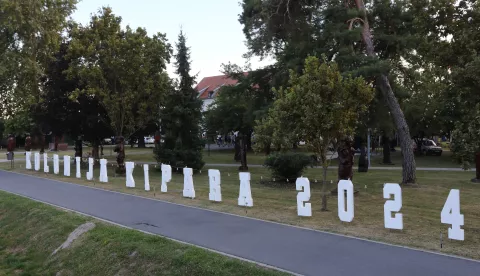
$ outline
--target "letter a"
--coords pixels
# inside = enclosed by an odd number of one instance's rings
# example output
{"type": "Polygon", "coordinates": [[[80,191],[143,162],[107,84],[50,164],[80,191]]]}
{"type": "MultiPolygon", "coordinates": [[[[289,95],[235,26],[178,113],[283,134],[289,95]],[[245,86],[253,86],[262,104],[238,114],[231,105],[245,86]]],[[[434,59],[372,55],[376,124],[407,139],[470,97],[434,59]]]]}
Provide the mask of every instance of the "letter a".
{"type": "Polygon", "coordinates": [[[253,201],[251,193],[250,182],[250,173],[246,172],[241,172],[243,173],[239,173],[240,181],[240,190],[239,194],[238,203],[239,206],[243,206],[252,207],[253,205],[253,201]]]}
{"type": "Polygon", "coordinates": [[[193,170],[190,168],[185,168],[183,169],[184,179],[184,184],[183,197],[194,198],[195,198],[195,192],[193,182],[193,170]]]}

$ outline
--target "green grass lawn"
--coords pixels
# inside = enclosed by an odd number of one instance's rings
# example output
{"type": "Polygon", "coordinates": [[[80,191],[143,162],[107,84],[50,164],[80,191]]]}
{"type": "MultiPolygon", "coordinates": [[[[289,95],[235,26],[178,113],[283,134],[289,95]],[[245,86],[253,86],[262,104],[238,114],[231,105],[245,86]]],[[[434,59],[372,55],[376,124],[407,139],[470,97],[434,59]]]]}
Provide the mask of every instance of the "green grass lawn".
{"type": "MultiPolygon", "coordinates": [[[[480,259],[480,185],[469,182],[474,176],[474,172],[447,172],[417,171],[418,187],[403,187],[403,206],[401,211],[404,217],[404,231],[384,229],[383,207],[385,202],[383,198],[383,183],[399,183],[401,179],[401,171],[371,171],[367,173],[355,173],[353,180],[355,187],[360,192],[355,198],[355,217],[352,223],[343,223],[338,219],[336,197],[329,197],[328,212],[321,212],[321,186],[320,181],[322,173],[320,169],[308,169],[303,175],[310,178],[312,195],[311,199],[313,216],[308,218],[297,217],[296,192],[293,179],[288,183],[273,182],[267,169],[261,168],[251,168],[251,187],[254,204],[252,208],[237,206],[239,187],[239,175],[236,167],[220,167],[223,203],[213,203],[208,200],[209,189],[207,167],[200,173],[194,175],[194,182],[196,193],[196,199],[182,198],[183,176],[179,173],[174,173],[172,181],[168,184],[168,193],[160,193],[161,173],[152,166],[150,170],[150,179],[151,191],[147,192],[143,189],[143,169],[137,165],[134,171],[134,178],[136,182],[136,188],[125,188],[125,177],[114,176],[113,166],[109,166],[109,183],[104,184],[60,176],[26,171],[17,167],[16,171],[100,188],[138,195],[235,214],[321,230],[414,247],[480,259]],[[450,190],[454,188],[460,189],[461,205],[461,212],[465,217],[465,242],[446,240],[449,225],[441,224],[440,215],[450,190]],[[443,233],[444,241],[443,248],[440,248],[440,233],[443,233]],[[263,183],[268,180],[273,183],[263,183]]],[[[336,171],[330,170],[327,178],[333,182],[329,186],[329,190],[336,186],[336,171]]],[[[94,175],[97,179],[99,171],[96,167],[94,175]]],[[[7,168],[8,164],[0,164],[0,167],[7,168]]],[[[82,178],[87,171],[82,170],[82,178]]]]}
{"type": "Polygon", "coordinates": [[[250,263],[240,261],[201,249],[171,241],[164,238],[118,227],[107,224],[82,216],[56,209],[50,206],[9,194],[0,191],[0,275],[184,275],[285,275],[276,271],[269,270],[250,263]],[[77,227],[88,221],[94,221],[97,226],[76,240],[70,248],[60,250],[56,255],[51,256],[52,252],[65,241],[69,234],[77,227]]]}
{"type": "MultiPolygon", "coordinates": [[[[417,167],[426,167],[430,168],[434,167],[443,168],[460,168],[460,165],[452,161],[452,153],[449,151],[444,151],[442,156],[420,156],[416,157],[416,163],[417,167]]],[[[206,150],[203,153],[203,159],[208,164],[240,164],[234,160],[234,150],[222,150],[210,151],[210,156],[206,150]]],[[[126,148],[126,160],[140,162],[155,162],[155,160],[152,149],[139,149],[131,150],[130,148],[126,148]]],[[[391,153],[391,159],[394,165],[387,165],[383,164],[383,156],[381,151],[371,156],[371,167],[402,167],[402,157],[400,151],[398,150],[391,153]]],[[[266,157],[264,154],[257,154],[250,151],[247,155],[247,163],[253,165],[263,165],[266,157]]],[[[106,159],[115,160],[115,155],[109,156],[105,150],[106,159]]],[[[355,156],[355,169],[358,165],[359,155],[355,156]]],[[[333,159],[332,162],[333,167],[337,165],[337,159],[333,159]]]]}

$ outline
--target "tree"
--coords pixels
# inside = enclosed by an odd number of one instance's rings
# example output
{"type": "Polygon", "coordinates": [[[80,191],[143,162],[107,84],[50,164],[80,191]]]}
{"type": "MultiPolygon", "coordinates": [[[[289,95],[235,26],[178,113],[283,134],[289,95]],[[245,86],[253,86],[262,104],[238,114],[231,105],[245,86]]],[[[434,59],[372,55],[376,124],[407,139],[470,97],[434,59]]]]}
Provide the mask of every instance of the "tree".
{"type": "Polygon", "coordinates": [[[272,76],[275,72],[270,68],[266,68],[246,73],[243,69],[236,65],[228,64],[223,66],[224,74],[232,78],[237,80],[237,84],[233,86],[225,86],[221,88],[215,101],[205,114],[207,128],[210,133],[218,131],[222,133],[226,133],[238,131],[238,135],[235,141],[235,151],[234,160],[239,161],[244,160],[245,164],[242,163],[241,169],[247,169],[247,158],[241,155],[246,153],[251,147],[251,138],[256,121],[265,116],[266,111],[273,101],[272,84],[272,76]]]}
{"type": "Polygon", "coordinates": [[[362,0],[348,1],[329,0],[297,1],[273,0],[260,1],[243,0],[243,12],[240,16],[240,21],[243,25],[250,54],[264,56],[273,52],[281,64],[289,64],[290,68],[298,71],[300,67],[297,59],[291,56],[319,55],[324,54],[328,60],[336,60],[343,75],[362,76],[380,91],[395,124],[397,134],[400,138],[403,156],[403,183],[415,183],[415,162],[409,129],[397,98],[398,93],[394,93],[396,75],[403,69],[402,58],[416,47],[417,36],[412,34],[414,18],[409,8],[409,1],[386,1],[380,0],[370,3],[368,13],[362,0]],[[372,29],[376,39],[372,40],[372,29]]]}
{"type": "Polygon", "coordinates": [[[446,87],[441,95],[443,108],[439,110],[445,124],[444,128],[448,131],[452,131],[452,142],[450,146],[453,153],[454,159],[462,163],[464,168],[469,168],[475,159],[477,165],[477,174],[476,179],[480,179],[480,158],[478,114],[480,100],[478,91],[480,87],[480,82],[478,76],[480,72],[480,59],[479,55],[480,49],[480,29],[470,27],[480,25],[480,2],[468,0],[460,1],[413,1],[412,9],[416,17],[416,29],[422,30],[421,36],[425,38],[417,48],[418,55],[423,57],[423,62],[442,71],[442,84],[446,87]]]}
{"type": "Polygon", "coordinates": [[[97,159],[100,159],[98,148],[94,145],[98,145],[103,138],[112,136],[112,131],[110,125],[110,120],[103,107],[99,104],[98,99],[90,95],[82,94],[77,96],[74,91],[83,89],[78,78],[74,77],[68,77],[67,73],[75,57],[68,56],[69,42],[63,42],[59,50],[55,55],[55,59],[51,61],[46,70],[46,73],[42,83],[43,90],[41,102],[35,111],[35,120],[38,124],[42,124],[57,137],[68,134],[75,139],[81,135],[83,140],[88,141],[93,145],[92,156],[97,159]]]}
{"type": "Polygon", "coordinates": [[[270,126],[276,129],[295,134],[306,143],[307,147],[319,157],[323,169],[322,204],[322,210],[327,210],[327,173],[330,161],[327,155],[331,146],[337,148],[338,143],[354,134],[356,125],[361,113],[365,112],[374,95],[372,89],[362,78],[342,77],[338,69],[338,65],[331,62],[321,62],[317,57],[308,57],[305,62],[305,68],[301,76],[292,71],[288,86],[277,91],[277,97],[272,108],[269,112],[269,117],[277,123],[270,126]]]}
{"type": "Polygon", "coordinates": [[[9,114],[19,110],[28,111],[31,106],[40,103],[41,97],[40,78],[44,75],[45,70],[53,55],[57,51],[61,41],[61,33],[67,25],[67,17],[74,11],[77,0],[60,0],[56,1],[44,0],[33,1],[29,0],[2,0],[0,4],[0,50],[2,58],[0,60],[0,80],[8,78],[8,82],[0,81],[0,99],[2,103],[0,107],[10,107],[9,114]]]}
{"type": "Polygon", "coordinates": [[[480,95],[477,93],[480,88],[480,56],[477,56],[472,62],[468,63],[465,67],[454,72],[454,84],[453,89],[456,89],[456,95],[455,101],[458,112],[462,115],[455,124],[455,128],[452,134],[452,141],[451,148],[455,159],[461,163],[465,169],[469,169],[472,163],[476,163],[476,177],[473,181],[480,182],[480,95]]]}
{"type": "Polygon", "coordinates": [[[121,18],[113,14],[110,8],[104,8],[97,14],[92,16],[91,21],[88,26],[74,26],[69,52],[74,59],[69,69],[69,76],[79,78],[82,89],[78,89],[77,93],[96,99],[106,112],[110,120],[111,127],[115,135],[129,137],[134,133],[159,116],[159,105],[168,90],[170,81],[166,72],[166,64],[169,60],[171,51],[164,34],[159,33],[149,37],[145,29],[139,28],[134,31],[128,26],[122,31],[121,24],[121,18]]]}
{"type": "Polygon", "coordinates": [[[175,64],[176,70],[179,80],[175,88],[174,85],[165,100],[161,110],[161,127],[164,134],[163,138],[164,142],[160,147],[155,148],[154,153],[158,162],[170,164],[174,167],[178,167],[182,168],[186,166],[197,170],[201,169],[204,165],[202,158],[202,152],[205,144],[201,138],[202,101],[197,97],[197,93],[193,87],[196,78],[190,74],[190,49],[187,47],[185,34],[181,30],[176,45],[175,64]]]}

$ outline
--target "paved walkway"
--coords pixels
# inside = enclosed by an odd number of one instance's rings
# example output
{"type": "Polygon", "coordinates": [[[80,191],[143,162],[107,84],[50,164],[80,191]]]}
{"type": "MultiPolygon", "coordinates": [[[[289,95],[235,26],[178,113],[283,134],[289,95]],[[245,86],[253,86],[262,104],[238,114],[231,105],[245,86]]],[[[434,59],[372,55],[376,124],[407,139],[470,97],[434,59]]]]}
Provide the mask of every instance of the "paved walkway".
{"type": "Polygon", "coordinates": [[[0,190],[10,192],[80,212],[129,227],[149,232],[204,247],[304,275],[323,275],[334,276],[338,275],[399,276],[432,276],[449,275],[478,276],[480,271],[480,262],[440,255],[356,239],[226,214],[118,193],[96,189],[89,187],[12,173],[0,170],[0,190]]]}

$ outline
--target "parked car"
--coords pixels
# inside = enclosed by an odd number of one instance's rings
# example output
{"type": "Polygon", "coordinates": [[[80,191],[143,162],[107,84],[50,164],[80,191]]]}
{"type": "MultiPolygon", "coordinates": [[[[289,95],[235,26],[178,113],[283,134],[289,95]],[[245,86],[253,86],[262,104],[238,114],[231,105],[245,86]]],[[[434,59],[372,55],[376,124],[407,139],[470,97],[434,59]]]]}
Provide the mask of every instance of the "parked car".
{"type": "Polygon", "coordinates": [[[154,144],[155,141],[153,136],[147,136],[149,137],[144,137],[145,144],[154,144]]]}
{"type": "MultiPolygon", "coordinates": [[[[422,154],[427,155],[436,155],[441,156],[443,152],[443,149],[436,144],[433,140],[425,139],[421,142],[421,149],[422,154]]],[[[417,145],[418,144],[413,141],[413,145],[415,153],[417,151],[418,151],[417,145]]]]}

